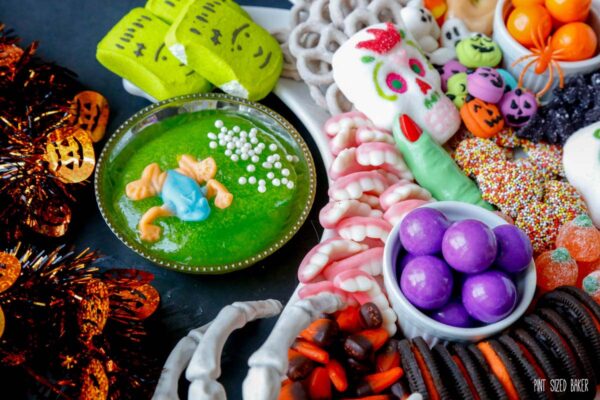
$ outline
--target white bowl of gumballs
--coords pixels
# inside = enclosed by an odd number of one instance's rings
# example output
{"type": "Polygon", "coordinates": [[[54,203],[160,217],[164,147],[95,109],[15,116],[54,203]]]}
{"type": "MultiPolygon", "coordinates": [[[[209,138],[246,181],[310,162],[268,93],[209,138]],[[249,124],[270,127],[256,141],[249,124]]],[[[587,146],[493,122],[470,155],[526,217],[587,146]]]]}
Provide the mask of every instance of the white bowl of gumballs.
{"type": "Polygon", "coordinates": [[[526,234],[494,213],[477,206],[460,202],[445,201],[428,204],[411,211],[391,231],[384,252],[384,283],[392,306],[399,318],[399,325],[407,338],[422,336],[431,346],[440,341],[468,341],[475,342],[498,333],[510,326],[523,315],[533,299],[536,286],[536,275],[531,244],[526,234]]]}
{"type": "Polygon", "coordinates": [[[600,34],[600,12],[591,0],[498,0],[494,19],[494,32],[493,37],[503,51],[503,67],[520,79],[520,85],[543,96],[560,83],[562,77],[590,72],[600,67],[600,53],[598,47],[598,38],[600,34]]]}

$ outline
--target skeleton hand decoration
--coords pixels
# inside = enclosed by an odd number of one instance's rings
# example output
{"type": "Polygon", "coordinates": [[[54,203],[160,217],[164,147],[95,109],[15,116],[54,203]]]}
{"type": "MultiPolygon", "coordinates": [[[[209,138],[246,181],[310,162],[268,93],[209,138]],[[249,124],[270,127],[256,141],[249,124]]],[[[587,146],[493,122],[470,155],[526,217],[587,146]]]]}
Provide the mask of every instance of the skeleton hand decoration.
{"type": "MultiPolygon", "coordinates": [[[[167,359],[152,399],[157,400],[179,400],[177,384],[181,374],[187,366],[186,378],[191,382],[188,395],[189,399],[226,400],[225,391],[221,384],[217,382],[221,372],[220,367],[221,354],[226,340],[234,330],[241,328],[252,320],[276,316],[281,312],[282,306],[280,302],[276,300],[237,302],[223,308],[212,322],[193,330],[177,344],[167,359]]],[[[276,381],[277,385],[280,385],[280,381],[276,381]]]]}

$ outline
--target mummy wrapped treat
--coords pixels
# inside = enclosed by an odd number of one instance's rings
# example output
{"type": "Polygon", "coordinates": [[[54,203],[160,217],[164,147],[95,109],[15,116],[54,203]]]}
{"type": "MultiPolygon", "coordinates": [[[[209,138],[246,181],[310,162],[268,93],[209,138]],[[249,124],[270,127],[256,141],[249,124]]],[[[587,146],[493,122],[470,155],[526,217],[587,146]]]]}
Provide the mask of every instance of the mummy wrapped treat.
{"type": "Polygon", "coordinates": [[[460,119],[456,110],[446,96],[441,93],[440,88],[441,83],[439,74],[423,55],[403,24],[395,25],[389,23],[374,25],[355,34],[336,51],[333,58],[333,76],[339,88],[355,106],[359,110],[369,117],[377,127],[391,130],[396,117],[400,114],[408,114],[420,125],[427,129],[438,143],[443,144],[458,130],[460,119]]]}
{"type": "Polygon", "coordinates": [[[160,101],[175,96],[194,93],[202,93],[210,90],[211,85],[204,77],[188,67],[182,64],[169,52],[164,43],[164,38],[170,26],[147,10],[142,8],[135,8],[120,20],[100,42],[97,48],[96,57],[103,66],[132,83],[153,98],[160,101]]]}
{"type": "Polygon", "coordinates": [[[469,179],[459,168],[447,152],[432,139],[427,132],[423,132],[409,116],[403,114],[394,125],[394,135],[398,147],[403,155],[407,164],[413,173],[417,182],[431,193],[436,200],[449,200],[462,201],[481,206],[492,210],[492,207],[481,198],[481,194],[474,182],[469,179]]]}
{"type": "Polygon", "coordinates": [[[223,2],[216,3],[203,1],[196,1],[187,3],[168,31],[164,40],[167,48],[182,62],[227,93],[240,97],[252,100],[262,99],[273,89],[281,74],[283,63],[283,56],[277,41],[261,27],[223,2]]]}
{"type": "Polygon", "coordinates": [[[585,201],[595,225],[600,228],[600,121],[581,129],[573,134],[567,141],[563,150],[563,164],[567,179],[581,194],[585,201]]]}
{"type": "Polygon", "coordinates": [[[456,54],[453,47],[439,47],[440,28],[430,11],[424,7],[423,0],[410,0],[400,12],[402,19],[411,35],[416,39],[417,43],[428,56],[429,60],[436,65],[442,65],[454,58],[456,54]]]}

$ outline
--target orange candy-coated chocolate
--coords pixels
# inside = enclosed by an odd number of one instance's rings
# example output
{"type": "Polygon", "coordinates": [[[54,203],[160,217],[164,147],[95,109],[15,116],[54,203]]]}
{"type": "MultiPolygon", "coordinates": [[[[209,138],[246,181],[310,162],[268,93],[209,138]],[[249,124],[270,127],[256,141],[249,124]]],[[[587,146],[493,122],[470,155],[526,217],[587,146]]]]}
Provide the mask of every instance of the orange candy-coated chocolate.
{"type": "Polygon", "coordinates": [[[557,247],[563,247],[567,249],[572,257],[577,261],[584,262],[592,262],[600,259],[600,232],[596,229],[588,215],[582,214],[570,222],[562,226],[559,230],[556,242],[557,247]]]}
{"type": "Polygon", "coordinates": [[[573,22],[559,27],[554,33],[551,40],[551,46],[553,50],[559,51],[558,55],[561,60],[570,61],[579,61],[589,59],[595,55],[597,47],[597,36],[593,29],[588,25],[582,22],[573,22]]]}
{"type": "Polygon", "coordinates": [[[545,0],[545,6],[554,19],[560,22],[565,23],[586,20],[589,14],[591,8],[592,0],[545,0]]]}
{"type": "Polygon", "coordinates": [[[330,381],[328,372],[325,367],[316,367],[313,371],[308,380],[308,384],[309,398],[316,400],[327,400],[332,398],[331,382],[330,381]]]}
{"type": "Polygon", "coordinates": [[[534,45],[534,39],[540,32],[543,39],[548,37],[552,29],[552,18],[549,12],[542,6],[538,5],[518,6],[512,11],[506,23],[507,28],[510,34],[521,44],[526,47],[530,47],[534,45]]]}
{"type": "Polygon", "coordinates": [[[541,254],[536,258],[535,262],[537,274],[537,286],[543,291],[550,291],[560,286],[567,285],[575,285],[578,277],[578,265],[565,248],[559,248],[552,251],[547,251],[541,254]]]}

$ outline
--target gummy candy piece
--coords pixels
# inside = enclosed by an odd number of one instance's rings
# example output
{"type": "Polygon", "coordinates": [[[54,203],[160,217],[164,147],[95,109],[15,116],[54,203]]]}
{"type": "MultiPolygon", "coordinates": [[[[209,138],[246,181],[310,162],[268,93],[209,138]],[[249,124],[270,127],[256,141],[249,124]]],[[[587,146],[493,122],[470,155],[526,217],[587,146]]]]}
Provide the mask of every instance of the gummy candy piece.
{"type": "Polygon", "coordinates": [[[583,279],[582,283],[582,287],[584,291],[593,297],[597,297],[600,293],[600,271],[593,271],[583,279]]]}
{"type": "Polygon", "coordinates": [[[203,77],[188,67],[182,64],[169,52],[164,43],[164,38],[169,28],[166,23],[144,8],[135,8],[122,18],[98,44],[96,55],[99,62],[110,71],[127,80],[157,100],[161,100],[180,95],[205,92],[211,89],[211,84],[203,77]]]}
{"type": "Polygon", "coordinates": [[[594,226],[590,217],[584,214],[582,214],[560,228],[556,244],[559,247],[566,247],[575,260],[585,262],[591,262],[600,258],[600,232],[594,226]]]}
{"type": "Polygon", "coordinates": [[[567,285],[575,285],[578,273],[578,265],[565,248],[558,248],[552,251],[547,251],[538,256],[535,261],[537,276],[537,286],[543,291],[550,291],[560,286],[567,285]]]}
{"type": "Polygon", "coordinates": [[[577,284],[578,287],[581,286],[583,279],[590,274],[595,271],[600,271],[600,259],[597,260],[592,262],[578,262],[579,270],[579,274],[577,284]]]}

